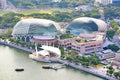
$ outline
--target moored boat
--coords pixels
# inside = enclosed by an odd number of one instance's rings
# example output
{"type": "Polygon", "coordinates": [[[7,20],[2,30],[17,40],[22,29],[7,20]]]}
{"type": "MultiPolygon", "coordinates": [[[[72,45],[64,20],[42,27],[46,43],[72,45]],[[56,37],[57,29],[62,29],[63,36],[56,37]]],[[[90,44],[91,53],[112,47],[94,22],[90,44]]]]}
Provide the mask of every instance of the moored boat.
{"type": "Polygon", "coordinates": [[[24,71],[24,69],[22,68],[16,68],[15,71],[24,71]]]}
{"type": "Polygon", "coordinates": [[[52,67],[48,66],[42,66],[42,68],[46,69],[50,69],[52,67]]]}

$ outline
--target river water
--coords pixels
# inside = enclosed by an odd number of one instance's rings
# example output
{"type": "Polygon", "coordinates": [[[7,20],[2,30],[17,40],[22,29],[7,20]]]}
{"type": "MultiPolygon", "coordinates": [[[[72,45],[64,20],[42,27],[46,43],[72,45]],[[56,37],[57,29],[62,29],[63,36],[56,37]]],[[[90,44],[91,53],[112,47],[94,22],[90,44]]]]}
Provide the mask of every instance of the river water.
{"type": "MultiPolygon", "coordinates": [[[[42,69],[43,64],[44,65],[50,65],[50,63],[44,63],[38,62],[31,60],[28,56],[29,54],[28,53],[17,49],[11,48],[7,46],[0,45],[0,80],[104,80],[100,78],[84,72],[83,71],[79,71],[68,67],[66,67],[62,69],[57,70],[57,71],[49,69],[50,70],[42,69]],[[22,68],[20,67],[24,68],[24,71],[22,72],[16,72],[15,69],[18,68],[22,68]]],[[[58,64],[53,64],[52,62],[52,65],[60,65],[58,64]]]]}

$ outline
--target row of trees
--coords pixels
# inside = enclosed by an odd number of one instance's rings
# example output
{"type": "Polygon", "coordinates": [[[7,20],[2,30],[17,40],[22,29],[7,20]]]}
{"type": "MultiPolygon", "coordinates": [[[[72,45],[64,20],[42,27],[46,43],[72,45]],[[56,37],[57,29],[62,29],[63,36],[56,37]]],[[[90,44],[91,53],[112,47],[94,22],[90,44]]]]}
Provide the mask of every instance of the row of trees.
{"type": "Polygon", "coordinates": [[[111,45],[108,45],[108,49],[110,49],[115,52],[116,52],[120,49],[117,45],[113,44],[109,44],[111,45]]]}
{"type": "MultiPolygon", "coordinates": [[[[119,35],[120,34],[120,30],[119,25],[115,20],[111,20],[110,23],[111,29],[106,32],[107,38],[110,40],[112,40],[115,35],[119,35]]],[[[112,49],[111,50],[116,52],[120,49],[119,48],[117,45],[113,44],[109,45],[108,44],[108,49],[112,49]]]]}
{"type": "Polygon", "coordinates": [[[111,19],[110,24],[112,28],[116,33],[116,34],[120,34],[120,27],[118,23],[114,20],[112,20],[111,19]]]}
{"type": "Polygon", "coordinates": [[[19,14],[11,12],[5,14],[1,16],[0,17],[0,28],[13,28],[13,27],[21,18],[21,17],[25,16],[23,14],[19,14]]]}
{"type": "Polygon", "coordinates": [[[61,58],[64,59],[65,59],[71,62],[75,62],[76,64],[80,64],[78,63],[83,64],[81,65],[88,67],[86,66],[95,65],[95,66],[98,65],[100,62],[98,57],[94,52],[91,56],[87,56],[83,55],[82,56],[75,54],[74,50],[69,51],[71,50],[64,50],[64,48],[62,47],[60,47],[61,51],[61,55],[62,53],[61,58]]]}
{"type": "Polygon", "coordinates": [[[113,76],[119,79],[120,77],[120,72],[118,71],[116,72],[112,65],[111,65],[107,67],[108,71],[107,69],[107,75],[113,76]]]}
{"type": "Polygon", "coordinates": [[[35,49],[34,45],[31,44],[20,40],[18,39],[10,38],[9,41],[14,44],[24,47],[26,47],[30,48],[31,47],[33,49],[35,49]]]}
{"type": "Polygon", "coordinates": [[[95,10],[94,12],[90,11],[89,10],[86,14],[86,12],[78,11],[71,11],[67,12],[57,11],[53,11],[53,13],[51,14],[47,13],[49,14],[45,13],[44,14],[42,13],[35,13],[27,15],[16,13],[10,12],[5,14],[1,16],[0,17],[0,28],[12,28],[21,18],[26,17],[27,18],[28,17],[32,18],[31,17],[35,18],[48,19],[58,22],[69,22],[76,18],[83,16],[96,17],[98,17],[96,18],[100,17],[98,13],[96,12],[99,12],[95,10]]]}
{"type": "MultiPolygon", "coordinates": [[[[5,33],[1,35],[0,34],[0,39],[4,40],[5,42],[7,40],[11,42],[9,43],[15,44],[19,46],[26,47],[30,48],[35,49],[35,45],[30,43],[25,42],[15,38],[13,38],[11,34],[12,34],[12,29],[7,29],[5,33]]],[[[39,44],[38,46],[40,46],[39,44]]]]}
{"type": "Polygon", "coordinates": [[[93,3],[94,0],[71,0],[73,1],[69,0],[60,0],[60,2],[55,2],[52,0],[27,0],[21,1],[23,0],[8,0],[10,1],[18,8],[26,8],[30,9],[35,8],[45,8],[49,7],[47,8],[52,7],[50,8],[54,7],[57,8],[55,7],[62,8],[66,8],[75,7],[81,4],[88,4],[93,3]]]}
{"type": "Polygon", "coordinates": [[[114,38],[112,37],[116,34],[120,34],[120,30],[119,25],[115,20],[111,20],[110,23],[111,29],[106,32],[106,34],[109,40],[114,38]]]}

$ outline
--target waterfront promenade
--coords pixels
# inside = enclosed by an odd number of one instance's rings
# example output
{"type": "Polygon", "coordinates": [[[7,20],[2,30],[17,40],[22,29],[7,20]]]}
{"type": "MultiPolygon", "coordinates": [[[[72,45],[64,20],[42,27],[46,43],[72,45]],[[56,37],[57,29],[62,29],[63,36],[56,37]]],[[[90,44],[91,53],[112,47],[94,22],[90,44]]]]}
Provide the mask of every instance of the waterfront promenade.
{"type": "MultiPolygon", "coordinates": [[[[105,74],[107,73],[101,72],[102,71],[95,69],[97,68],[92,68],[94,69],[83,67],[82,65],[78,65],[72,62],[68,62],[67,60],[55,59],[50,59],[51,62],[55,62],[63,64],[70,67],[74,68],[78,70],[81,70],[94,75],[102,78],[108,80],[120,80],[115,78],[114,78],[107,75],[105,74]]],[[[25,51],[30,52],[28,53],[32,53],[34,50],[29,49],[24,47],[18,46],[14,44],[9,44],[4,42],[0,42],[0,44],[8,46],[19,49],[25,51]]]]}
{"type": "Polygon", "coordinates": [[[96,69],[97,68],[88,68],[81,65],[78,65],[72,62],[68,62],[67,60],[63,60],[57,59],[59,60],[51,60],[51,62],[57,62],[65,65],[73,68],[79,70],[84,71],[91,74],[102,78],[108,80],[120,80],[115,78],[113,77],[111,77],[107,75],[106,74],[106,73],[96,69]]]}
{"type": "Polygon", "coordinates": [[[0,44],[8,46],[22,50],[27,52],[32,53],[34,50],[26,48],[26,47],[19,46],[14,44],[4,42],[0,42],[0,44]]]}

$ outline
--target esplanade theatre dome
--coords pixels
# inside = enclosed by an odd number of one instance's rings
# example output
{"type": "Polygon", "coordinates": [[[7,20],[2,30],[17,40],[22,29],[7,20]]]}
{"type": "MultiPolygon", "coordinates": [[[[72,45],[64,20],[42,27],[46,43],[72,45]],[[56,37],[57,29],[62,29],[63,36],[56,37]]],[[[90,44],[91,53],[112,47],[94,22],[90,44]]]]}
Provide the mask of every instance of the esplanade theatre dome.
{"type": "Polygon", "coordinates": [[[60,33],[60,26],[55,22],[50,20],[42,19],[24,19],[20,21],[14,26],[14,28],[12,34],[13,36],[18,35],[45,35],[43,34],[47,35],[47,34],[51,35],[55,35],[60,33]]]}
{"type": "Polygon", "coordinates": [[[78,18],[74,20],[70,23],[70,26],[69,24],[66,30],[66,32],[70,32],[71,34],[75,34],[80,35],[78,34],[87,32],[96,31],[106,31],[107,29],[107,24],[103,21],[98,19],[86,17],[80,17],[82,18],[78,18]]]}

